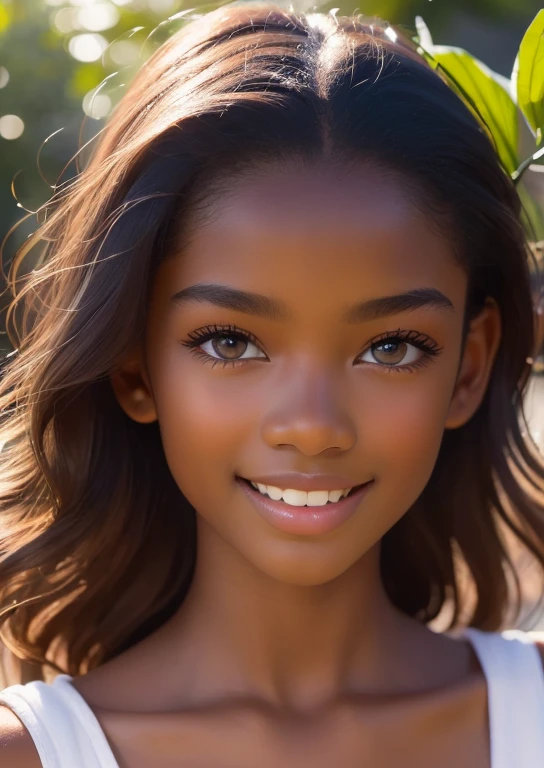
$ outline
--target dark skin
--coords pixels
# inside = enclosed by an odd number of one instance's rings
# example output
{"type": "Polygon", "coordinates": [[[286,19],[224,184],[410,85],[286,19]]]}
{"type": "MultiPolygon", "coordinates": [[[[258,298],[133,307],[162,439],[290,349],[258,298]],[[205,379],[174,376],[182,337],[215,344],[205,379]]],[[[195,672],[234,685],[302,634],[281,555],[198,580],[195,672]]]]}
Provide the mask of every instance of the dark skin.
{"type": "Polygon", "coordinates": [[[192,218],[190,245],[161,266],[153,287],[145,341],[129,355],[111,379],[120,407],[141,424],[159,420],[167,461],[177,484],[197,511],[198,564],[190,593],[176,615],[148,639],[73,683],[97,715],[121,768],[239,768],[243,766],[328,768],[332,765],[425,768],[490,765],[486,682],[469,642],[435,632],[397,611],[385,595],[379,576],[379,541],[420,495],[434,467],[444,429],[456,429],[470,419],[483,399],[501,336],[500,312],[491,300],[473,322],[461,359],[461,338],[467,279],[447,239],[434,231],[398,181],[365,164],[346,169],[325,161],[318,165],[260,169],[246,178],[230,179],[230,192],[211,197],[210,219],[192,218]],[[331,533],[316,536],[286,534],[264,521],[234,479],[290,470],[303,473],[339,472],[359,483],[375,480],[354,514],[331,533]],[[173,303],[171,295],[191,285],[218,284],[282,300],[287,319],[267,319],[204,302],[173,303]],[[446,296],[451,306],[426,305],[349,325],[341,319],[347,305],[428,287],[446,296]],[[230,345],[203,341],[198,358],[183,342],[196,330],[215,324],[254,334],[255,340],[231,339],[230,345]],[[374,340],[397,330],[417,332],[433,342],[437,355],[429,356],[408,340],[385,347],[374,340]],[[220,358],[245,362],[222,367],[220,358]]]}

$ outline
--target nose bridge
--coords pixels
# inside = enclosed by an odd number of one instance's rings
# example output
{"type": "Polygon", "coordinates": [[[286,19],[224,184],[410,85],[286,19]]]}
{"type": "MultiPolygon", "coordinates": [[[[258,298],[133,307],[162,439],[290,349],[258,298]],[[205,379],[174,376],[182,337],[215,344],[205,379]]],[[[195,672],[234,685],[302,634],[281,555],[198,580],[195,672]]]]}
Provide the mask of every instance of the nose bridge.
{"type": "Polygon", "coordinates": [[[308,454],[318,454],[330,448],[348,450],[356,442],[356,432],[355,425],[349,413],[341,375],[330,366],[310,364],[299,360],[299,365],[287,375],[283,376],[277,394],[265,418],[263,428],[265,440],[272,446],[291,445],[308,454]]]}

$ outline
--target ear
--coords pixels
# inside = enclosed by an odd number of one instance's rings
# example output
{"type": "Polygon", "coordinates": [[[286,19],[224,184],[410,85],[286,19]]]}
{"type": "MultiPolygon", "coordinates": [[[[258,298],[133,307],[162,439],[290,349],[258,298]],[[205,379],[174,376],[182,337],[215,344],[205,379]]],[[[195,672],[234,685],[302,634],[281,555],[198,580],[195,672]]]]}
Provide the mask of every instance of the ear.
{"type": "Polygon", "coordinates": [[[136,422],[143,423],[151,423],[158,419],[152,390],[144,359],[142,347],[139,347],[128,355],[117,370],[110,374],[110,379],[117,401],[125,413],[136,422]]]}
{"type": "Polygon", "coordinates": [[[494,361],[500,344],[502,328],[499,308],[494,299],[487,298],[483,309],[472,321],[468,332],[463,356],[451,401],[445,428],[454,429],[466,424],[475,413],[482,402],[487,389],[494,361]]]}

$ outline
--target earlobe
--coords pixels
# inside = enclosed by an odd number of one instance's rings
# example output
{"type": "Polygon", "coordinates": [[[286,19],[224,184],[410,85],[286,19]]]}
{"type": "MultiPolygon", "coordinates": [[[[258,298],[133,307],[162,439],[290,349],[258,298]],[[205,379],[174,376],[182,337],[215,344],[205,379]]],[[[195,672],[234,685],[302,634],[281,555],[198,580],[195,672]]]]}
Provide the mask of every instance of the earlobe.
{"type": "Polygon", "coordinates": [[[141,350],[137,350],[125,359],[118,369],[110,374],[110,380],[116,398],[120,406],[127,415],[135,421],[141,423],[151,423],[157,420],[157,414],[153,395],[141,350]]]}
{"type": "Polygon", "coordinates": [[[485,396],[501,338],[501,321],[499,308],[495,300],[488,298],[482,311],[472,320],[466,342],[463,357],[445,425],[445,429],[454,429],[462,426],[468,422],[476,412],[485,396]]]}

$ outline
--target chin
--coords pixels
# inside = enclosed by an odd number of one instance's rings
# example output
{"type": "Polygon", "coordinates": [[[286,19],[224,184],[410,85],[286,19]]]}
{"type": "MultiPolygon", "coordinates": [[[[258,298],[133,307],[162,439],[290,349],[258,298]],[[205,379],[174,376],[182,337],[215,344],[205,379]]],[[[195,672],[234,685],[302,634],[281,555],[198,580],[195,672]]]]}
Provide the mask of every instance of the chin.
{"type": "Polygon", "coordinates": [[[298,586],[318,586],[332,582],[353,567],[365,553],[361,552],[354,558],[345,541],[343,547],[339,542],[335,542],[334,551],[328,550],[324,542],[297,541],[299,542],[284,542],[280,552],[276,547],[274,552],[252,552],[250,556],[246,556],[257,570],[274,580],[287,585],[298,586]]]}

